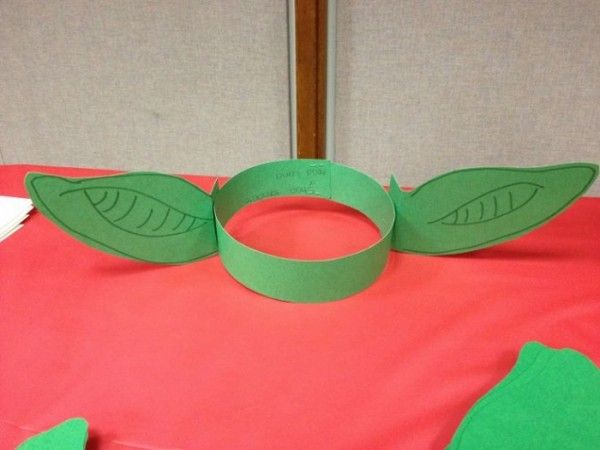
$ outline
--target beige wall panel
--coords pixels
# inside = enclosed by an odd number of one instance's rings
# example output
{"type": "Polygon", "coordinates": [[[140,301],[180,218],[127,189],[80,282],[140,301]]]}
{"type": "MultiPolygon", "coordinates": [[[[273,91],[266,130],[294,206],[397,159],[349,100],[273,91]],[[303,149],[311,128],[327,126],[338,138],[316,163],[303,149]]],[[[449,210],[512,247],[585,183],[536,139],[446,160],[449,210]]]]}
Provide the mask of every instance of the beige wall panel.
{"type": "Polygon", "coordinates": [[[242,1],[238,0],[184,1],[41,1],[1,0],[0,5],[0,150],[5,163],[35,163],[216,174],[232,174],[252,164],[271,159],[288,157],[290,148],[286,3],[274,0],[242,1]]]}
{"type": "MultiPolygon", "coordinates": [[[[336,154],[338,160],[365,170],[386,183],[393,172],[404,185],[416,185],[442,172],[461,167],[488,165],[541,165],[580,160],[600,162],[600,0],[544,1],[535,0],[371,1],[338,1],[336,154]]],[[[592,192],[600,196],[600,182],[596,182],[592,192]]]]}

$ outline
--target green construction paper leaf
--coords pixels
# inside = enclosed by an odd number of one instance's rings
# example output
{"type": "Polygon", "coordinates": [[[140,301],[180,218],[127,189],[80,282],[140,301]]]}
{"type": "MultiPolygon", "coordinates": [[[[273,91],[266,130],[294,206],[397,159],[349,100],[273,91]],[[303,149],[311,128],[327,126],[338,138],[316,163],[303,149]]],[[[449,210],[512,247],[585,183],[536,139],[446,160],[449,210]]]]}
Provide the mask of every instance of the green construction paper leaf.
{"type": "Polygon", "coordinates": [[[91,246],[112,254],[149,262],[174,264],[190,262],[215,253],[217,246],[211,196],[184,179],[159,173],[138,172],[119,175],[93,178],[66,178],[30,172],[26,178],[26,187],[36,208],[72,236],[91,246]]]}
{"type": "Polygon", "coordinates": [[[507,376],[472,407],[459,426],[447,450],[470,450],[557,449],[584,450],[600,448],[600,370],[585,355],[570,349],[555,350],[536,342],[529,342],[522,348],[517,363],[507,376]]]}
{"type": "Polygon", "coordinates": [[[454,171],[432,179],[411,192],[401,191],[393,177],[390,186],[390,195],[394,203],[397,215],[392,246],[395,250],[426,254],[456,254],[487,247],[518,237],[540,226],[561,212],[583,194],[593,182],[598,172],[598,165],[583,163],[574,163],[555,166],[528,169],[510,168],[479,168],[454,171]]]}
{"type": "Polygon", "coordinates": [[[220,190],[220,188],[218,180],[215,180],[215,181],[211,190],[211,197],[214,201],[214,199],[218,194],[220,190]]]}
{"type": "Polygon", "coordinates": [[[73,418],[67,420],[44,432],[38,434],[26,440],[17,447],[17,450],[84,450],[88,436],[88,424],[83,418],[73,418]]]}

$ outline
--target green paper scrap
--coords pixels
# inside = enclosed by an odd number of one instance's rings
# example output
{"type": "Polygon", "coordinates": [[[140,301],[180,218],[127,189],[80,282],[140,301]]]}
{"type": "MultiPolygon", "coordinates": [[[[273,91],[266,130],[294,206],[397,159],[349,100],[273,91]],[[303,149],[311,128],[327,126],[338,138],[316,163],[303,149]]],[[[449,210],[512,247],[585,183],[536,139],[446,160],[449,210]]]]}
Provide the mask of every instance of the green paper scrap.
{"type": "Polygon", "coordinates": [[[157,173],[140,172],[92,178],[66,178],[35,173],[29,173],[26,178],[26,187],[37,209],[70,234],[89,245],[112,254],[149,262],[172,264],[184,263],[200,259],[217,252],[217,245],[214,227],[213,204],[212,197],[182,178],[157,173]]]}
{"type": "Polygon", "coordinates": [[[215,254],[218,250],[224,265],[233,277],[252,290],[277,299],[296,302],[320,302],[341,299],[372,285],[383,269],[390,249],[431,255],[461,253],[491,246],[517,237],[536,228],[561,212],[585,192],[597,176],[598,165],[579,163],[529,169],[505,168],[478,168],[455,171],[434,178],[411,192],[402,192],[392,177],[389,196],[377,182],[362,172],[332,161],[303,159],[276,161],[252,167],[234,176],[221,188],[216,181],[210,195],[179,177],[156,173],[140,172],[93,178],[69,178],[33,173],[26,175],[26,187],[37,209],[70,234],[91,246],[112,254],[149,262],[171,264],[187,263],[215,254]],[[238,210],[251,203],[266,198],[300,195],[326,198],[359,210],[373,221],[380,231],[380,240],[364,250],[340,258],[312,261],[276,257],[251,248],[235,240],[225,229],[226,223],[238,210]]]}
{"type": "Polygon", "coordinates": [[[250,289],[273,298],[296,302],[321,302],[341,299],[364,289],[373,283],[383,270],[389,254],[394,218],[394,209],[389,196],[375,180],[360,172],[345,166],[324,160],[305,160],[273,161],[245,170],[234,177],[222,187],[215,197],[215,214],[220,256],[225,267],[233,277],[250,289]],[[340,203],[360,211],[373,221],[378,228],[381,236],[378,242],[359,252],[340,258],[310,261],[278,257],[255,250],[237,241],[224,229],[227,222],[241,207],[261,199],[280,196],[295,196],[299,195],[321,197],[340,203]]]}
{"type": "Polygon", "coordinates": [[[554,449],[587,450],[600,448],[600,371],[586,356],[571,349],[554,350],[536,342],[530,342],[522,348],[516,365],[506,378],[475,404],[465,417],[456,432],[447,450],[505,450],[522,449],[537,450],[554,449]]]}
{"type": "Polygon", "coordinates": [[[26,440],[17,447],[17,450],[84,450],[88,437],[88,424],[83,418],[71,418],[44,432],[38,434],[26,440]]]}
{"type": "Polygon", "coordinates": [[[454,171],[432,179],[411,192],[401,191],[395,179],[391,180],[390,191],[397,213],[392,247],[396,250],[424,254],[453,254],[466,252],[491,246],[520,236],[538,227],[557,215],[582,195],[593,182],[598,173],[598,166],[593,164],[576,163],[528,169],[506,168],[477,168],[454,171]]]}

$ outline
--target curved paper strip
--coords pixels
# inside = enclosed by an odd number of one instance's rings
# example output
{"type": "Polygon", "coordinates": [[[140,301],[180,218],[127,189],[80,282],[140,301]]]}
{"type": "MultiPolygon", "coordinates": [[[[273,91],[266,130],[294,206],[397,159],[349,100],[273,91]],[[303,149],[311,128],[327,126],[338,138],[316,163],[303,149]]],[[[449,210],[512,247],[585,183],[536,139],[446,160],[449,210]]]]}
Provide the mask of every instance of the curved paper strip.
{"type": "Polygon", "coordinates": [[[395,206],[397,215],[392,246],[395,250],[426,254],[456,254],[487,247],[515,238],[535,229],[548,221],[566,208],[585,192],[597,176],[598,166],[593,164],[576,163],[529,169],[507,168],[479,168],[454,171],[432,179],[411,192],[401,191],[393,177],[390,186],[390,194],[395,206]]]}
{"type": "Polygon", "coordinates": [[[87,422],[81,418],[73,418],[65,421],[46,431],[29,438],[18,446],[16,450],[84,450],[88,436],[87,430],[88,426],[87,422]]]}
{"type": "Polygon", "coordinates": [[[230,179],[215,195],[215,214],[220,256],[225,267],[234,278],[254,291],[277,299],[296,302],[322,302],[340,299],[353,294],[371,285],[382,272],[388,257],[394,220],[394,210],[391,200],[379,183],[362,173],[342,165],[322,160],[289,160],[263,164],[244,171],[230,179]],[[263,198],[302,195],[326,198],[351,207],[363,213],[377,225],[381,234],[380,240],[366,249],[345,257],[325,260],[299,260],[273,256],[248,247],[234,239],[225,229],[226,222],[243,206],[263,198]]]}
{"type": "Polygon", "coordinates": [[[584,450],[600,448],[600,371],[587,356],[570,349],[555,350],[536,342],[529,342],[522,348],[517,363],[506,377],[472,407],[459,426],[447,450],[557,449],[584,450]]]}
{"type": "Polygon", "coordinates": [[[65,178],[43,174],[29,173],[26,178],[26,187],[37,209],[70,234],[87,244],[112,254],[149,262],[174,264],[190,262],[215,253],[217,248],[211,197],[192,184],[180,178],[164,174],[141,172],[93,178],[65,178]]]}

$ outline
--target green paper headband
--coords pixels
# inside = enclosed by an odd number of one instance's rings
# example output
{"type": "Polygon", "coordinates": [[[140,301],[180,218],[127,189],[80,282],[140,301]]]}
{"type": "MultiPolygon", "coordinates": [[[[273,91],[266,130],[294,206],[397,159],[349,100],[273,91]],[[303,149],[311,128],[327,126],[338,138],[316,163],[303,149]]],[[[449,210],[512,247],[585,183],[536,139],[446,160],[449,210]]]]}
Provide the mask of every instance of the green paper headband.
{"type": "Polygon", "coordinates": [[[370,286],[383,271],[390,249],[421,254],[439,255],[461,253],[491,246],[520,236],[536,228],[561,212],[585,192],[597,176],[598,165],[579,163],[531,169],[501,168],[479,168],[454,171],[432,179],[410,193],[401,191],[392,177],[389,194],[374,180],[360,171],[326,160],[282,160],[258,165],[235,175],[220,189],[216,183],[210,195],[183,179],[165,174],[143,172],[92,178],[67,178],[31,173],[26,176],[26,187],[36,208],[70,234],[89,245],[112,254],[154,263],[179,264],[195,261],[219,252],[224,265],[232,276],[250,289],[270,297],[293,302],[323,302],[344,298],[370,286]],[[251,248],[233,238],[225,229],[228,220],[244,206],[265,198],[296,195],[321,197],[349,206],[365,214],[380,230],[380,239],[373,245],[356,253],[339,258],[323,260],[301,260],[278,257],[251,248]]]}

